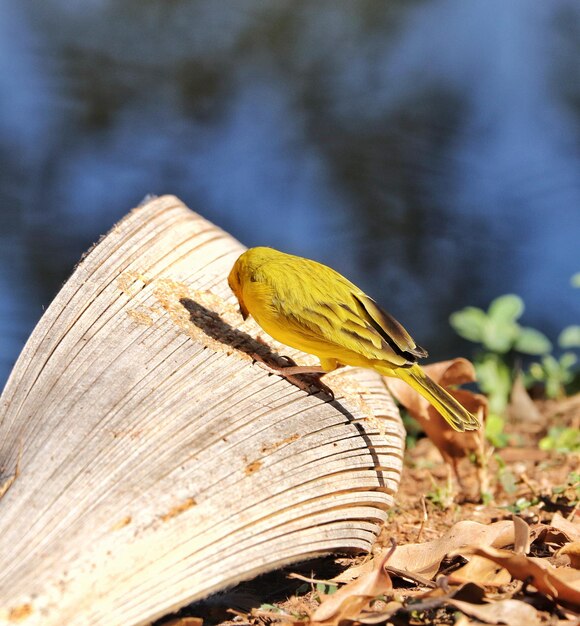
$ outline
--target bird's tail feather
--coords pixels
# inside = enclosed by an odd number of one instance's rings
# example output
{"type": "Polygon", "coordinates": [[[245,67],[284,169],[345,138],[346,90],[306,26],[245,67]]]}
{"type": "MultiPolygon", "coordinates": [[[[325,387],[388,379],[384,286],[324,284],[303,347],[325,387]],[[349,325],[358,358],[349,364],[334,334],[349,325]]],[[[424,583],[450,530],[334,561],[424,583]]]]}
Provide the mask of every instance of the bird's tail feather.
{"type": "Polygon", "coordinates": [[[406,382],[426,399],[442,416],[456,431],[472,430],[478,430],[481,426],[478,419],[464,407],[444,389],[429,377],[418,364],[407,368],[397,368],[393,373],[406,382]]]}

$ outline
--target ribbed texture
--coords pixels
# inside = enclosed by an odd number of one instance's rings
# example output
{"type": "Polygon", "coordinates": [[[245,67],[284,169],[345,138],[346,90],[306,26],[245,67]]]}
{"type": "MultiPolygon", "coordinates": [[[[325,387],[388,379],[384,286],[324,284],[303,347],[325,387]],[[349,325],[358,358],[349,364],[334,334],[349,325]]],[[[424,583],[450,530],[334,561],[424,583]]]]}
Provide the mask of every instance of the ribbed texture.
{"type": "MultiPolygon", "coordinates": [[[[18,361],[0,400],[0,495],[0,591],[0,623],[109,626],[146,623],[197,598],[286,563],[329,552],[369,549],[391,504],[400,479],[404,435],[397,410],[380,379],[371,372],[341,372],[325,381],[336,391],[336,401],[307,393],[252,364],[251,351],[267,356],[270,349],[254,340],[261,333],[251,320],[243,324],[225,278],[243,246],[171,197],[162,197],[128,214],[82,261],[37,326],[18,361]]],[[[275,345],[300,362],[305,357],[275,345]]]]}

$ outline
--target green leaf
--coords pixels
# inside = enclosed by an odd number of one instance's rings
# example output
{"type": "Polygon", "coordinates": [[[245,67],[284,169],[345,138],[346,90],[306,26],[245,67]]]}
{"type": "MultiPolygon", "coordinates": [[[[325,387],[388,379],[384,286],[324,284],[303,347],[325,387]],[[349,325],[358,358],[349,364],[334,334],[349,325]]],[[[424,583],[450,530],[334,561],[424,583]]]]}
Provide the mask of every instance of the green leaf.
{"type": "Polygon", "coordinates": [[[488,350],[502,354],[508,352],[512,347],[519,333],[519,327],[516,323],[500,319],[488,318],[485,325],[483,335],[482,342],[488,350]]]}
{"type": "Polygon", "coordinates": [[[265,611],[277,613],[282,613],[282,610],[278,607],[272,604],[266,603],[263,604],[259,606],[260,610],[265,611]]]}
{"type": "Polygon", "coordinates": [[[553,399],[557,399],[563,397],[565,393],[562,383],[557,377],[548,377],[545,383],[545,393],[548,398],[553,399]]]}
{"type": "Polygon", "coordinates": [[[476,307],[467,307],[450,315],[449,321],[454,330],[462,337],[473,342],[481,342],[483,330],[487,317],[484,311],[476,307]]]}
{"type": "Polygon", "coordinates": [[[569,352],[564,352],[560,358],[560,367],[565,370],[569,370],[576,364],[578,360],[577,356],[573,353],[569,352]]]}
{"type": "Polygon", "coordinates": [[[538,381],[543,381],[545,376],[544,377],[544,372],[543,368],[541,364],[537,362],[534,362],[530,364],[528,372],[533,380],[538,381]]]}
{"type": "Polygon", "coordinates": [[[572,325],[563,329],[558,338],[558,343],[561,348],[565,349],[576,348],[580,348],[580,326],[576,325],[572,325]]]}
{"type": "Polygon", "coordinates": [[[506,353],[511,349],[519,334],[520,328],[516,321],[521,315],[524,309],[524,304],[521,298],[513,294],[507,294],[494,299],[491,303],[488,310],[488,314],[483,331],[482,343],[491,351],[501,353],[506,353]]]}
{"type": "Polygon", "coordinates": [[[523,497],[516,500],[513,504],[507,506],[506,508],[513,513],[519,514],[526,509],[537,504],[538,501],[535,498],[530,501],[523,497]]]}
{"type": "Polygon", "coordinates": [[[544,370],[548,376],[553,375],[557,375],[560,369],[558,361],[551,355],[545,355],[542,359],[542,364],[544,370]]]}
{"type": "Polygon", "coordinates": [[[504,412],[507,405],[512,385],[511,373],[509,368],[498,354],[485,354],[482,360],[475,362],[477,378],[480,387],[483,392],[488,395],[490,412],[500,415],[504,412]]]}
{"type": "Polygon", "coordinates": [[[522,314],[525,307],[522,299],[518,296],[514,294],[507,294],[498,297],[492,301],[487,312],[489,317],[500,322],[515,322],[522,314]]]}
{"type": "Polygon", "coordinates": [[[580,272],[576,273],[571,277],[571,285],[576,288],[580,288],[580,272]]]}
{"type": "Polygon", "coordinates": [[[549,353],[552,349],[552,345],[548,338],[541,332],[535,329],[527,327],[522,327],[516,339],[514,346],[515,350],[525,354],[538,355],[549,353]]]}
{"type": "Polygon", "coordinates": [[[540,449],[545,450],[554,450],[560,453],[576,453],[580,452],[580,433],[577,429],[557,426],[549,428],[548,435],[540,440],[539,445],[540,449]]]}
{"type": "Polygon", "coordinates": [[[564,352],[558,360],[550,354],[542,356],[541,363],[531,363],[529,369],[529,377],[533,380],[544,382],[546,397],[553,398],[557,398],[565,396],[565,385],[571,382],[574,378],[574,372],[573,367],[577,361],[576,354],[569,352],[564,352]]]}
{"type": "Polygon", "coordinates": [[[482,502],[484,506],[488,505],[489,504],[493,501],[493,494],[489,492],[482,492],[481,495],[482,502]]]}
{"type": "Polygon", "coordinates": [[[496,448],[501,448],[506,446],[508,442],[508,439],[504,432],[504,419],[498,415],[493,413],[489,413],[486,420],[485,427],[485,434],[488,441],[496,448]]]}

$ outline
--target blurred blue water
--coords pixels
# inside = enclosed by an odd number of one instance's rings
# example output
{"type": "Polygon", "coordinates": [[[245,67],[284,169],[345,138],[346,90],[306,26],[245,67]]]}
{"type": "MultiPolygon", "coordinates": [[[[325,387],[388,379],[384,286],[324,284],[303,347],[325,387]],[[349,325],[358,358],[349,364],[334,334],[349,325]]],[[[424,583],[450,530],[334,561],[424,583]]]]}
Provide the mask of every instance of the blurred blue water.
{"type": "Polygon", "coordinates": [[[464,349],[447,324],[448,313],[468,304],[483,305],[501,292],[518,292],[527,304],[525,323],[538,326],[554,338],[561,327],[580,320],[580,296],[569,287],[569,277],[580,268],[580,6],[576,0],[429,0],[385,3],[381,0],[298,2],[294,0],[230,2],[172,0],[130,1],[0,0],[0,387],[31,330],[83,251],[146,194],[172,193],[248,245],[267,244],[327,262],[352,278],[397,316],[435,356],[448,356],[464,349]]]}

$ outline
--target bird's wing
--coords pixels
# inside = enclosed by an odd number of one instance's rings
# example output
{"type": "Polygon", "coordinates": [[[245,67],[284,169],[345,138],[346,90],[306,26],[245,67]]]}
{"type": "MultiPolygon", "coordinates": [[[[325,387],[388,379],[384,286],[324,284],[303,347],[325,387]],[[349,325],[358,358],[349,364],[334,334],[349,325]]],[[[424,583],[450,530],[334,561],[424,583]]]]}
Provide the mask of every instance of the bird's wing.
{"type": "Polygon", "coordinates": [[[366,314],[365,319],[369,321],[375,330],[390,344],[394,344],[393,349],[398,349],[403,353],[409,353],[414,356],[420,358],[426,357],[428,354],[425,349],[417,345],[405,328],[391,315],[387,312],[380,308],[374,300],[363,293],[353,295],[363,308],[366,314]]]}
{"type": "Polygon", "coordinates": [[[327,268],[330,272],[327,277],[317,266],[316,281],[306,280],[308,268],[302,268],[302,280],[277,283],[274,306],[296,332],[305,333],[312,341],[317,339],[326,345],[334,345],[356,353],[372,360],[385,360],[400,366],[416,362],[417,357],[425,356],[426,352],[417,346],[405,329],[390,315],[378,307],[375,302],[342,276],[327,268]]]}

